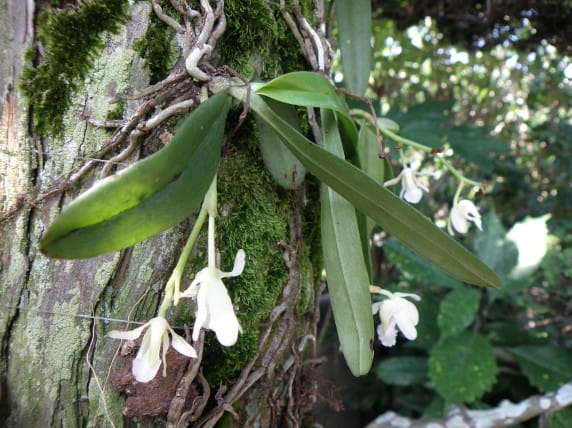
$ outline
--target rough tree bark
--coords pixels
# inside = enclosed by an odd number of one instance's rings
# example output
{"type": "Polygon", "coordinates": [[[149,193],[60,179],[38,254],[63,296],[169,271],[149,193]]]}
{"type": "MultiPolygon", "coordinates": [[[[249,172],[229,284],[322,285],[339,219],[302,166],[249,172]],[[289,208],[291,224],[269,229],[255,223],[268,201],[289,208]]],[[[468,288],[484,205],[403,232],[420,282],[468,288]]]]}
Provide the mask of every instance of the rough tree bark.
{"type": "MultiPolygon", "coordinates": [[[[207,396],[209,371],[227,358],[207,334],[202,369],[186,392],[190,398],[176,410],[175,389],[184,390],[184,375],[197,368],[170,354],[167,382],[140,389],[128,375],[129,351],[106,337],[108,330],[130,327],[111,319],[143,321],[154,316],[162,290],[184,244],[190,221],[127,250],[87,260],[49,260],[38,251],[39,238],[62,208],[96,181],[105,163],[97,163],[79,182],[64,186],[110,137],[111,131],[94,126],[94,121],[103,121],[119,100],[124,100],[122,119],[128,119],[146,100],[122,98],[123,94],[141,91],[149,84],[148,70],[133,45],[145,35],[152,13],[150,1],[132,2],[127,23],[116,35],[105,34],[105,47],[97,53],[93,67],[73,95],[65,116],[62,136],[35,135],[29,105],[18,87],[28,48],[35,42],[38,9],[47,3],[37,0],[0,0],[0,8],[0,252],[0,334],[1,418],[7,426],[38,427],[55,426],[164,426],[170,406],[169,426],[185,426],[189,420],[199,418],[194,426],[209,426],[223,416],[233,426],[299,426],[306,415],[314,387],[311,374],[316,321],[315,310],[316,289],[310,261],[312,244],[305,232],[312,229],[308,208],[302,205],[302,190],[288,192],[277,188],[265,173],[255,143],[255,128],[247,123],[238,137],[225,147],[220,175],[221,242],[230,235],[253,235],[252,239],[261,240],[259,223],[270,222],[276,232],[265,245],[267,250],[251,253],[260,260],[246,260],[261,271],[250,273],[261,284],[268,276],[271,306],[255,331],[244,332],[256,349],[231,358],[238,366],[210,385],[210,401],[203,412],[184,413],[207,396]],[[251,190],[241,186],[260,186],[254,198],[251,190]],[[126,405],[125,394],[132,396],[126,405]]],[[[156,145],[162,131],[175,131],[173,122],[151,133],[125,164],[132,163],[156,145]]],[[[198,251],[190,264],[194,268],[204,265],[204,252],[198,251]]],[[[237,302],[241,323],[249,314],[240,313],[241,301],[237,302]]],[[[179,328],[189,320],[180,315],[179,328]]],[[[110,157],[125,147],[119,147],[105,156],[110,157]]],[[[81,2],[68,8],[82,7],[81,2]]]]}

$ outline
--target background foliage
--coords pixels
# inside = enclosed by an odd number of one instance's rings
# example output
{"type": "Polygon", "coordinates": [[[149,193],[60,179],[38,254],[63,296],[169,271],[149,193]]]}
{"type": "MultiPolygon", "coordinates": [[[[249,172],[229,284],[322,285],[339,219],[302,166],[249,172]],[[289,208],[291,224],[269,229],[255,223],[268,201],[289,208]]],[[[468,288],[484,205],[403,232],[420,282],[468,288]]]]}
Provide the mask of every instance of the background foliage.
{"type": "MultiPolygon", "coordinates": [[[[374,282],[388,289],[422,294],[418,340],[387,349],[376,348],[373,374],[350,386],[340,386],[346,411],[359,413],[362,425],[387,409],[410,417],[443,416],[448,405],[461,402],[476,410],[496,406],[503,399],[518,401],[536,393],[551,391],[572,379],[572,271],[570,263],[572,252],[572,133],[570,103],[572,92],[572,69],[569,33],[556,23],[572,13],[570,2],[506,2],[492,10],[479,2],[421,2],[373,2],[373,69],[367,95],[380,100],[380,110],[400,125],[400,135],[436,148],[448,144],[454,152],[455,165],[468,177],[495,185],[476,201],[483,216],[483,232],[473,230],[459,240],[504,279],[502,290],[469,288],[432,267],[395,240],[380,233],[374,235],[374,282]]],[[[429,195],[418,208],[444,226],[456,184],[449,174],[431,182],[429,195]]],[[[564,426],[572,420],[570,411],[562,410],[552,417],[553,426],[564,426]]],[[[422,161],[422,169],[438,168],[438,161],[428,157],[422,161]]],[[[399,156],[394,150],[392,162],[397,172],[399,156]]],[[[336,77],[341,84],[345,83],[341,68],[336,77]]],[[[522,426],[537,426],[535,419],[522,426]]]]}

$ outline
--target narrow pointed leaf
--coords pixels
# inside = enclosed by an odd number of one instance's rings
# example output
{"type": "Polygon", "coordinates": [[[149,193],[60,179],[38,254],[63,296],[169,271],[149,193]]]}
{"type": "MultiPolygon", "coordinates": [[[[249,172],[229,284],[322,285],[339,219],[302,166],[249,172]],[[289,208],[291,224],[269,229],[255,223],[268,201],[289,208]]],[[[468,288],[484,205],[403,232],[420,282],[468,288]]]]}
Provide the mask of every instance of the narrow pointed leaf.
{"type": "Polygon", "coordinates": [[[479,286],[500,287],[501,281],[494,272],[462,246],[444,233],[427,218],[354,166],[312,143],[285,122],[270,109],[262,97],[252,93],[251,106],[254,111],[273,128],[282,140],[307,168],[313,174],[349,201],[358,209],[370,217],[385,230],[397,238],[414,251],[457,279],[479,286]]]}
{"type": "Polygon", "coordinates": [[[372,54],[371,50],[372,24],[371,1],[367,0],[338,0],[335,4],[336,19],[338,24],[338,42],[340,47],[342,62],[342,68],[344,76],[344,82],[349,90],[353,93],[357,95],[363,96],[368,86],[369,77],[371,69],[371,58],[372,54]]]}
{"type": "MultiPolygon", "coordinates": [[[[369,372],[373,359],[371,344],[373,340],[373,318],[371,312],[371,299],[369,291],[369,274],[364,260],[355,209],[348,201],[326,185],[322,183],[321,198],[321,230],[323,254],[329,293],[332,306],[334,319],[343,354],[350,369],[355,376],[363,375],[369,372]]],[[[342,144],[333,112],[322,109],[321,115],[325,149],[335,156],[343,157],[342,144]]]]}
{"type": "Polygon", "coordinates": [[[219,94],[214,96],[195,110],[185,121],[171,142],[157,153],[98,183],[71,203],[52,224],[40,242],[40,250],[48,256],[58,258],[86,258],[125,248],[159,233],[175,225],[190,215],[197,209],[217,170],[229,101],[227,95],[219,94]]]}

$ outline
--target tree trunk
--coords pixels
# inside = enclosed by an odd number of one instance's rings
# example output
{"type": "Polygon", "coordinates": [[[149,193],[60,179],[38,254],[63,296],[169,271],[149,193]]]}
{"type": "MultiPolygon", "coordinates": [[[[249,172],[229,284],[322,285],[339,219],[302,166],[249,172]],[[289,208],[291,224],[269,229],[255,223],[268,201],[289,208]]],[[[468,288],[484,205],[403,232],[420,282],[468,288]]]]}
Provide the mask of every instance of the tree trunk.
{"type": "MultiPolygon", "coordinates": [[[[134,328],[125,321],[144,321],[154,317],[164,288],[192,226],[192,220],[128,249],[87,260],[52,260],[38,251],[38,241],[62,208],[97,181],[106,162],[93,162],[113,133],[99,126],[121,105],[120,120],[129,120],[148,99],[123,96],[144,91],[149,82],[149,70],[134,43],[143,38],[152,22],[151,2],[134,2],[129,9],[129,18],[115,34],[104,34],[104,47],[96,50],[92,67],[74,89],[63,119],[62,131],[36,135],[32,115],[38,99],[26,100],[19,85],[24,67],[33,67],[25,53],[36,43],[36,34],[45,22],[37,19],[38,10],[46,1],[0,0],[0,194],[2,209],[0,220],[0,287],[2,295],[0,325],[1,420],[8,426],[36,427],[57,426],[165,426],[210,426],[223,417],[232,426],[301,426],[313,394],[312,365],[306,361],[314,355],[316,286],[312,266],[314,210],[304,202],[304,189],[289,191],[278,188],[264,169],[256,144],[256,129],[250,120],[225,146],[219,174],[218,242],[229,242],[230,248],[221,254],[224,269],[238,248],[245,248],[248,260],[243,280],[227,283],[244,331],[235,348],[222,349],[207,331],[201,369],[169,351],[167,377],[138,385],[128,373],[133,351],[106,336],[109,330],[134,328]]],[[[168,121],[163,127],[154,129],[122,164],[131,164],[158,146],[159,136],[175,131],[176,122],[168,121]]],[[[202,236],[186,271],[186,285],[206,262],[202,236]]],[[[172,325],[181,328],[191,324],[193,311],[186,307],[172,313],[172,325]]],[[[259,67],[252,45],[243,57],[244,69],[259,67]]],[[[232,36],[221,39],[219,49],[241,51],[232,36]]],[[[273,68],[282,71],[283,52],[275,51],[273,68]]],[[[123,150],[127,144],[113,148],[101,158],[106,161],[123,150]]],[[[276,10],[265,17],[274,27],[281,17],[276,10]]],[[[79,2],[79,6],[66,6],[68,14],[90,2],[79,2]]],[[[228,122],[232,130],[238,119],[239,109],[228,122]]],[[[299,58],[295,41],[287,49],[299,58]]],[[[265,1],[251,3],[269,12],[265,1]]],[[[259,32],[264,38],[268,30],[260,27],[259,32]]],[[[270,64],[265,57],[266,76],[270,64]]]]}

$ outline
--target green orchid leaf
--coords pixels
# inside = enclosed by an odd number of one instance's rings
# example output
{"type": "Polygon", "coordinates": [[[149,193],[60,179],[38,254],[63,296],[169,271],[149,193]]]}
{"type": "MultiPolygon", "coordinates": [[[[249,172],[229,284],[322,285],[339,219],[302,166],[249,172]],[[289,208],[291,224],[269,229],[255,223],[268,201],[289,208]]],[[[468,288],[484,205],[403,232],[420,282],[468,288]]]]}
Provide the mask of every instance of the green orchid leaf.
{"type": "Polygon", "coordinates": [[[368,85],[371,68],[372,59],[371,44],[370,40],[372,36],[372,23],[371,2],[368,0],[338,0],[335,4],[336,19],[338,24],[338,38],[341,54],[344,82],[349,91],[360,96],[364,95],[368,85]]]}
{"type": "MultiPolygon", "coordinates": [[[[306,169],[284,144],[269,125],[262,120],[255,116],[259,134],[258,144],[264,164],[278,185],[287,189],[294,189],[302,183],[306,174],[306,169]]],[[[273,109],[292,126],[299,131],[299,120],[295,109],[293,106],[275,101],[272,101],[271,105],[273,109]]]]}
{"type": "MultiPolygon", "coordinates": [[[[354,163],[363,171],[379,183],[383,184],[386,172],[390,172],[391,168],[386,159],[381,159],[378,155],[378,149],[376,136],[372,128],[366,125],[360,127],[358,135],[358,143],[355,155],[354,163]]],[[[362,242],[362,249],[370,274],[370,278],[372,278],[372,273],[371,264],[372,266],[370,243],[372,233],[376,223],[370,218],[358,211],[357,213],[358,223],[360,227],[360,234],[362,242]]]]}
{"type": "Polygon", "coordinates": [[[168,229],[192,214],[199,206],[217,170],[227,114],[229,107],[229,97],[223,94],[217,94],[193,111],[184,122],[170,143],[155,154],[96,184],[66,207],[51,225],[39,244],[41,251],[50,257],[75,259],[92,257],[128,247],[168,229]]]}
{"type": "Polygon", "coordinates": [[[320,74],[311,72],[302,71],[300,72],[294,72],[282,75],[264,84],[253,84],[252,86],[255,92],[266,97],[288,104],[309,107],[323,108],[336,111],[339,115],[339,121],[342,138],[344,142],[344,147],[347,151],[356,146],[357,142],[357,129],[354,122],[349,115],[345,104],[342,100],[341,95],[336,92],[335,88],[327,78],[320,74]]]}
{"type": "MultiPolygon", "coordinates": [[[[355,376],[363,375],[369,372],[373,359],[371,344],[373,340],[373,316],[369,309],[371,305],[369,273],[363,256],[355,209],[349,202],[326,185],[322,183],[321,196],[321,228],[323,255],[331,304],[342,352],[350,369],[355,376]]],[[[321,110],[324,148],[335,156],[343,157],[343,149],[334,114],[327,110],[321,110]]]]}
{"type": "Polygon", "coordinates": [[[440,286],[450,288],[463,288],[463,283],[445,273],[413,252],[399,241],[392,237],[385,239],[383,244],[384,252],[392,263],[396,266],[404,280],[418,283],[424,285],[430,285],[437,284],[440,286]]]}
{"type": "Polygon", "coordinates": [[[253,85],[253,88],[257,94],[280,101],[284,103],[303,106],[324,108],[341,112],[346,114],[346,108],[340,96],[327,78],[320,74],[312,72],[302,71],[284,74],[266,83],[253,85]]]}
{"type": "Polygon", "coordinates": [[[479,286],[500,287],[501,281],[494,272],[466,249],[435,226],[431,221],[353,165],[312,143],[278,116],[259,95],[253,93],[250,100],[252,109],[271,126],[286,145],[311,173],[353,204],[357,209],[371,218],[385,230],[401,241],[415,252],[457,279],[479,286]]]}

